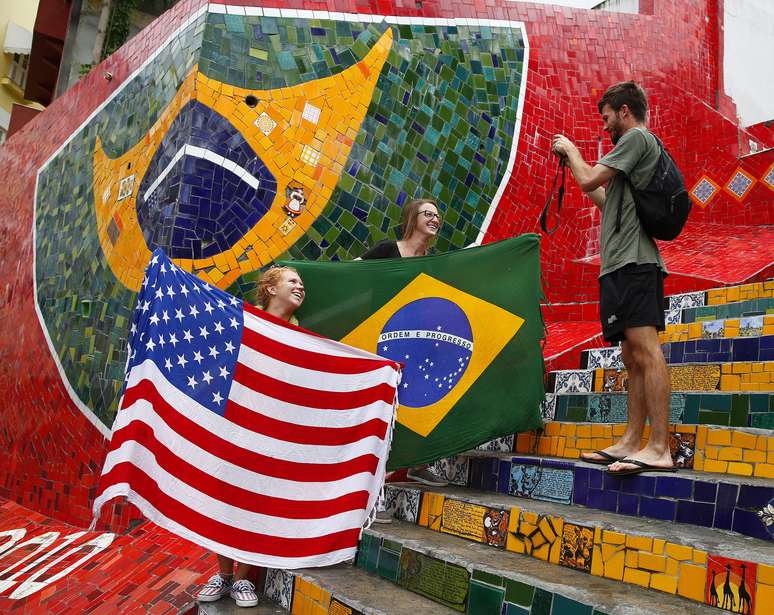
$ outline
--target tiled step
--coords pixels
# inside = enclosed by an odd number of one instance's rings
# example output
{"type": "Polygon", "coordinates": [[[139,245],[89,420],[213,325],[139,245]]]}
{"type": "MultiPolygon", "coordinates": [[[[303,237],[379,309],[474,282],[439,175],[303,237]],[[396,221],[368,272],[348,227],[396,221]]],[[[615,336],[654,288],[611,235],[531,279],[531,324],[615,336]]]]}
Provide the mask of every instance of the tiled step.
{"type": "MultiPolygon", "coordinates": [[[[774,392],[774,361],[762,362],[716,363],[704,363],[668,365],[672,391],[677,392],[719,391],[728,392],[774,392]]],[[[546,379],[546,391],[550,393],[625,392],[628,383],[627,370],[598,368],[597,369],[562,370],[549,373],[546,379]]]]}
{"type": "Polygon", "coordinates": [[[770,543],[725,531],[628,516],[556,503],[514,498],[457,487],[433,488],[391,484],[386,487],[388,504],[396,517],[440,533],[451,534],[488,546],[495,551],[509,551],[582,572],[685,597],[703,604],[709,597],[707,582],[714,577],[716,585],[725,578],[726,569],[733,576],[745,571],[745,587],[756,605],[766,605],[765,609],[755,608],[752,613],[766,614],[774,598],[774,551],[770,543]]]}
{"type": "Polygon", "coordinates": [[[774,297],[774,280],[767,280],[763,282],[758,282],[747,284],[720,287],[703,291],[677,294],[668,296],[669,309],[678,309],[695,308],[707,306],[719,306],[727,304],[770,298],[774,297]]]}
{"type": "MultiPolygon", "coordinates": [[[[696,471],[774,479],[774,432],[766,429],[714,427],[702,425],[690,425],[670,424],[672,456],[679,462],[682,457],[687,466],[696,471]]],[[[581,453],[604,449],[612,445],[615,439],[621,436],[625,430],[626,424],[582,423],[553,421],[545,424],[542,432],[527,432],[519,434],[513,439],[513,452],[574,459],[578,459],[581,453]]],[[[645,425],[643,447],[649,435],[649,426],[645,425]]]]}
{"type": "MultiPolygon", "coordinates": [[[[682,308],[676,306],[672,307],[674,298],[681,297],[678,295],[668,298],[670,305],[665,311],[666,323],[671,324],[686,324],[708,320],[714,320],[763,315],[774,313],[774,296],[757,298],[734,302],[711,305],[688,305],[682,308]]],[[[680,303],[676,300],[675,305],[680,303]]]]}
{"type": "Polygon", "coordinates": [[[774,506],[774,480],[739,477],[701,473],[683,469],[676,473],[649,473],[636,477],[618,478],[607,475],[605,467],[578,461],[494,452],[473,451],[433,464],[434,471],[456,485],[483,491],[542,501],[581,505],[586,507],[638,517],[649,518],[733,531],[770,542],[774,537],[774,510],[770,515],[766,512],[769,505],[774,506]],[[766,527],[765,521],[773,523],[766,527]]]}
{"type": "Polygon", "coordinates": [[[558,578],[555,566],[535,558],[525,558],[514,553],[462,541],[453,536],[437,532],[404,522],[396,522],[388,526],[374,526],[364,533],[358,556],[358,566],[391,581],[441,602],[453,597],[460,606],[460,611],[477,615],[523,614],[546,615],[672,615],[695,614],[709,615],[716,611],[681,597],[647,590],[565,567],[558,578]]]}
{"type": "MultiPolygon", "coordinates": [[[[734,339],[738,338],[763,337],[774,334],[774,314],[722,319],[705,319],[700,321],[684,324],[668,324],[663,332],[659,332],[659,338],[662,343],[699,340],[734,339]]],[[[747,357],[738,360],[755,360],[747,357]]]]}
{"type": "Polygon", "coordinates": [[[257,607],[238,607],[234,601],[228,597],[226,597],[216,602],[206,603],[195,603],[185,609],[180,611],[180,615],[278,615],[287,612],[276,605],[265,600],[261,601],[257,607]]]}
{"type": "MultiPolygon", "coordinates": [[[[737,323],[741,321],[711,321],[695,324],[700,327],[707,326],[707,330],[690,339],[679,340],[680,337],[687,338],[690,333],[677,331],[667,332],[662,341],[662,350],[666,360],[669,364],[688,363],[721,363],[774,361],[774,315],[768,317],[773,323],[764,327],[745,329],[752,335],[722,335],[726,333],[740,333],[739,329],[734,330],[725,328],[725,323],[737,323]],[[762,334],[765,328],[766,334],[762,334]]],[[[592,348],[581,352],[579,365],[581,369],[624,369],[620,346],[604,348],[592,348]]],[[[687,328],[694,325],[680,325],[687,328]]]]}
{"type": "MultiPolygon", "coordinates": [[[[769,429],[774,428],[774,396],[770,393],[743,393],[703,392],[701,393],[673,393],[670,400],[670,422],[682,424],[762,428],[769,429]]],[[[571,394],[549,395],[543,406],[543,419],[567,422],[625,423],[627,419],[627,395],[623,393],[588,393],[584,394],[571,394]]]]}

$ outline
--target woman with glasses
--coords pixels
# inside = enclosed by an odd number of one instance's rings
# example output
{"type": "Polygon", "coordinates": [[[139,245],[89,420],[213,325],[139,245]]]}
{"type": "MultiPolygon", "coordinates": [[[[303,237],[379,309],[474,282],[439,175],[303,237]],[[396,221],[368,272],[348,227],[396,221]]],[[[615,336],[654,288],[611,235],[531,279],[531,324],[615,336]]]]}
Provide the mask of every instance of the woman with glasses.
{"type": "MultiPolygon", "coordinates": [[[[437,202],[433,199],[424,198],[413,200],[405,205],[402,212],[401,223],[403,234],[403,239],[396,241],[387,240],[378,243],[362,255],[362,260],[393,258],[402,258],[420,256],[426,256],[441,227],[442,219],[437,206],[437,202]]],[[[408,469],[407,478],[412,481],[432,486],[442,487],[449,483],[436,475],[425,465],[408,469]]],[[[391,515],[386,512],[379,512],[376,516],[376,522],[388,524],[391,520],[391,515]]]]}
{"type": "Polygon", "coordinates": [[[388,240],[379,242],[362,255],[362,260],[422,256],[426,256],[440,228],[442,219],[438,211],[436,200],[430,199],[416,199],[404,206],[401,218],[401,224],[403,232],[403,239],[396,241],[388,240]]]}

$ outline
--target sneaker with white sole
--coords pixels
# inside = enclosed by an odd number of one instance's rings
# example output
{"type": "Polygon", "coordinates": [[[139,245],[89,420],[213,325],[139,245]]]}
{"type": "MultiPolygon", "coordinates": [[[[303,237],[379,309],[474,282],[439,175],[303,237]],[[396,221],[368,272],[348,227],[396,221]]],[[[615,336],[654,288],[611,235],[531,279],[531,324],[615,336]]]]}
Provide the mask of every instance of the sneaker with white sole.
{"type": "Polygon", "coordinates": [[[378,511],[374,518],[373,523],[380,524],[392,524],[393,517],[390,511],[385,510],[383,511],[378,511]]]}
{"type": "Polygon", "coordinates": [[[407,471],[407,480],[417,482],[430,486],[441,487],[447,486],[448,482],[444,480],[435,474],[428,468],[412,468],[407,471]]]}
{"type": "Polygon", "coordinates": [[[235,581],[231,587],[230,595],[234,600],[238,607],[252,607],[258,605],[258,597],[253,583],[245,579],[242,579],[235,581]]]}
{"type": "Polygon", "coordinates": [[[216,574],[210,578],[208,582],[204,585],[197,596],[197,600],[200,602],[214,602],[229,594],[231,590],[232,585],[231,581],[226,579],[219,574],[216,574]]]}

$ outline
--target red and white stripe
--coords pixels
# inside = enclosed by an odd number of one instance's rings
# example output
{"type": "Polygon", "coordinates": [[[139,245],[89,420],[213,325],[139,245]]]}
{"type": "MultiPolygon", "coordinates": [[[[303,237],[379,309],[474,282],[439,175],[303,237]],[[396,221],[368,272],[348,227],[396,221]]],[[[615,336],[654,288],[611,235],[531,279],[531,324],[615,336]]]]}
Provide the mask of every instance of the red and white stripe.
{"type": "Polygon", "coordinates": [[[243,336],[224,417],[217,415],[172,385],[150,359],[132,368],[113,428],[110,450],[105,461],[94,509],[95,519],[105,501],[124,495],[153,522],[212,551],[243,562],[278,568],[296,568],[335,564],[354,557],[361,529],[376,501],[385,474],[400,366],[377,356],[276,321],[259,310],[245,305],[243,336]]]}

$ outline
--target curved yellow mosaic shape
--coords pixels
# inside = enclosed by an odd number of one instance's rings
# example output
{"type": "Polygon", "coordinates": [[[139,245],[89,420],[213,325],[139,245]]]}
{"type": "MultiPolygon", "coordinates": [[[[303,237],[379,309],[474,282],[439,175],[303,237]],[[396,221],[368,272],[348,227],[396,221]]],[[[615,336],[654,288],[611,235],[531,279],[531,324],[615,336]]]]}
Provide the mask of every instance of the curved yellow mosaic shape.
{"type": "Polygon", "coordinates": [[[328,202],[338,181],[372,99],[377,80],[392,45],[392,32],[388,28],[364,59],[337,75],[289,87],[272,90],[249,90],[235,87],[207,77],[194,68],[158,120],[141,140],[120,157],[109,159],[97,137],[93,160],[96,225],[101,247],[115,276],[130,290],[139,290],[145,267],[151,255],[139,225],[135,203],[141,181],[156,151],[178,113],[191,100],[197,100],[229,120],[277,180],[277,191],[269,211],[231,248],[209,258],[197,259],[174,259],[175,263],[223,289],[240,276],[269,263],[284,252],[308,230],[328,202]],[[306,200],[299,214],[295,207],[287,208],[286,189],[303,189],[306,200]],[[245,105],[245,98],[251,95],[258,99],[254,108],[245,105]]]}

